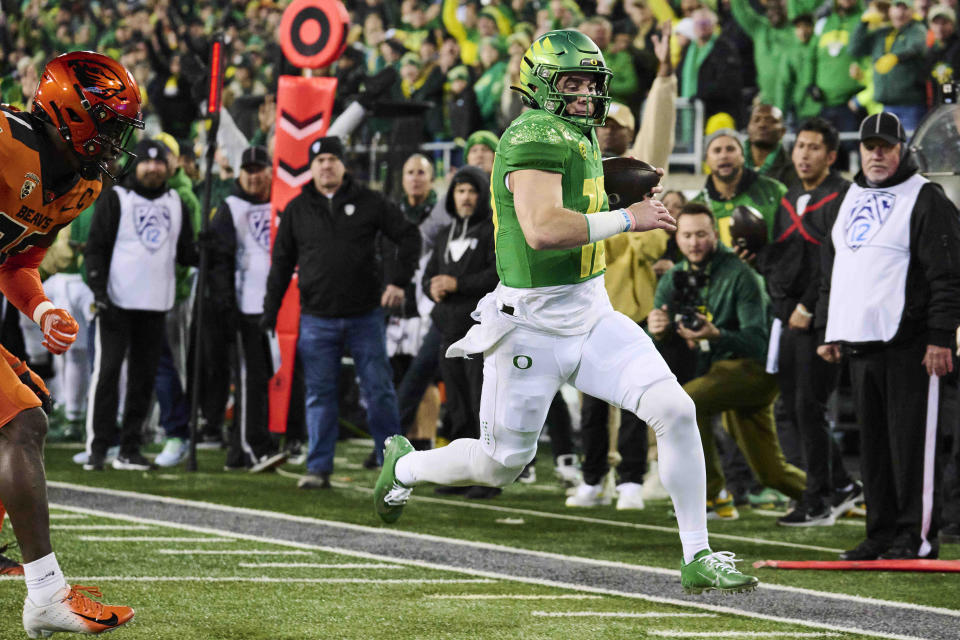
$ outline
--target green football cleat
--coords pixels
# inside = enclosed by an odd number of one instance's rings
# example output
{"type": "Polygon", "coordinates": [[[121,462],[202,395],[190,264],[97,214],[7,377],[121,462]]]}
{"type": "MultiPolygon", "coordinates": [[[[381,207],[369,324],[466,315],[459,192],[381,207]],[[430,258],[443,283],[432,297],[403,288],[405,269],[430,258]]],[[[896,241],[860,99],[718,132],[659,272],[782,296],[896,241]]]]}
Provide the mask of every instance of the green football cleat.
{"type": "Polygon", "coordinates": [[[414,451],[413,445],[404,437],[396,434],[385,441],[383,465],[374,489],[374,500],[376,512],[384,522],[389,524],[398,520],[411,493],[412,489],[404,486],[395,479],[395,463],[402,457],[414,451]]]}
{"type": "Polygon", "coordinates": [[[746,592],[755,590],[758,584],[758,579],[753,576],[745,575],[736,569],[734,556],[733,552],[711,552],[708,548],[697,553],[693,561],[681,567],[681,584],[686,594],[698,594],[712,590],[728,593],[746,592]]]}

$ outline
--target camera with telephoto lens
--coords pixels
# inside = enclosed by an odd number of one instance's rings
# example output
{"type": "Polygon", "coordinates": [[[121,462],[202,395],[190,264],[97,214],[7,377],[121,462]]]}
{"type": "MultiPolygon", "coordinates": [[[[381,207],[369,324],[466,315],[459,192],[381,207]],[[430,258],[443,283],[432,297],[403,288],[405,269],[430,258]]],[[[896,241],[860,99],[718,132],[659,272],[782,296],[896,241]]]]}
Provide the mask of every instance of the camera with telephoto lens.
{"type": "Polygon", "coordinates": [[[704,321],[699,315],[704,305],[702,291],[709,283],[709,277],[704,271],[690,270],[678,270],[673,273],[674,292],[671,307],[674,311],[674,320],[678,322],[691,331],[699,331],[704,325],[704,321]]]}

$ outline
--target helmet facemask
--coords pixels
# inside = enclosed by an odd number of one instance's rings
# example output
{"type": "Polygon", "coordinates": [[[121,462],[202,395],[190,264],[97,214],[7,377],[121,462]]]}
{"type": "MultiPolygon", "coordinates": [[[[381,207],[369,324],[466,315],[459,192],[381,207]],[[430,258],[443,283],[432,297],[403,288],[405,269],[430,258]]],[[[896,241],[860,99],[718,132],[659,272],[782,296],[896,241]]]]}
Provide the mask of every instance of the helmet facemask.
{"type": "MultiPolygon", "coordinates": [[[[550,90],[542,106],[543,109],[577,125],[583,127],[599,127],[604,125],[611,100],[608,94],[608,86],[612,73],[608,70],[588,70],[577,68],[560,68],[552,70],[552,76],[548,79],[550,90]],[[563,91],[559,85],[561,78],[568,74],[591,75],[596,83],[596,93],[568,93],[563,91]],[[588,107],[586,115],[580,115],[567,113],[567,106],[585,97],[588,107]]],[[[548,67],[544,71],[550,72],[548,67]]]]}

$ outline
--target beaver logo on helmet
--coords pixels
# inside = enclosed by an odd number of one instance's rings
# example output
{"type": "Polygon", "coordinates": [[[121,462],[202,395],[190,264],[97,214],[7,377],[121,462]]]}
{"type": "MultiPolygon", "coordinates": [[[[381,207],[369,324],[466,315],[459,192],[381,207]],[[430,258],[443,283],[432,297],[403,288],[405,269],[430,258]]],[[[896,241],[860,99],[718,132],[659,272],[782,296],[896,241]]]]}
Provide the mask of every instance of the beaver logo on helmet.
{"type": "Polygon", "coordinates": [[[72,69],[84,90],[95,94],[105,100],[113,99],[127,89],[122,79],[114,70],[97,61],[91,60],[74,60],[67,63],[68,67],[72,69]]]}

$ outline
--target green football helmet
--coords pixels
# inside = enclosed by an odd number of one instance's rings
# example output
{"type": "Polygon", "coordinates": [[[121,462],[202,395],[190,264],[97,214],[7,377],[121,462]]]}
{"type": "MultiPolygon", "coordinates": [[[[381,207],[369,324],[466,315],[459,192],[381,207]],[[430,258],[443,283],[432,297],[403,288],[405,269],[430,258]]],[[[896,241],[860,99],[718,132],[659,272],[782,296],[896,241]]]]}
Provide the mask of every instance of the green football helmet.
{"type": "Polygon", "coordinates": [[[520,85],[510,87],[522,95],[523,103],[530,107],[542,109],[579,126],[603,126],[611,99],[608,93],[612,72],[606,67],[604,58],[598,46],[587,36],[574,29],[550,31],[534,41],[525,53],[520,64],[520,85]],[[561,75],[572,72],[588,72],[596,76],[597,94],[562,93],[556,83],[561,75]],[[587,97],[594,104],[593,115],[573,115],[566,112],[567,104],[581,97],[587,97]]]}

